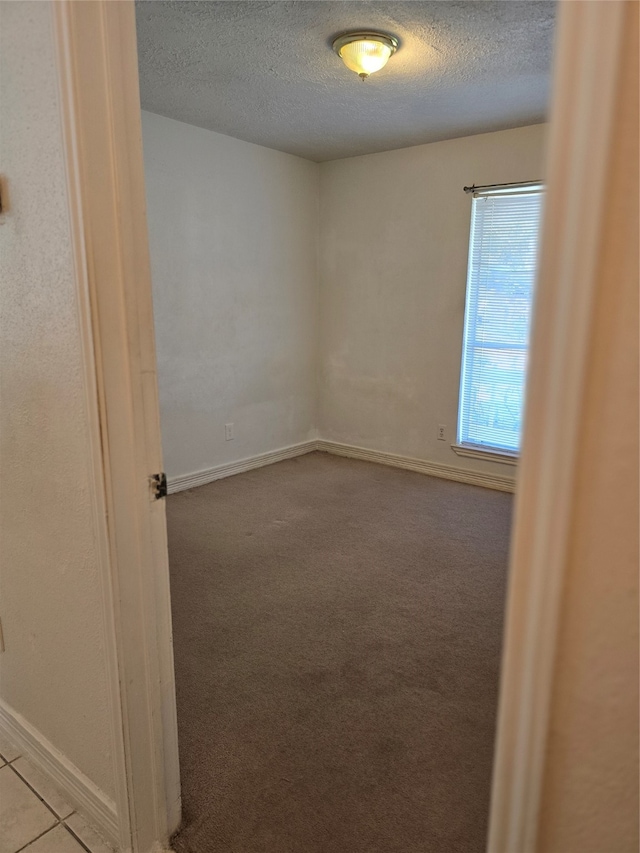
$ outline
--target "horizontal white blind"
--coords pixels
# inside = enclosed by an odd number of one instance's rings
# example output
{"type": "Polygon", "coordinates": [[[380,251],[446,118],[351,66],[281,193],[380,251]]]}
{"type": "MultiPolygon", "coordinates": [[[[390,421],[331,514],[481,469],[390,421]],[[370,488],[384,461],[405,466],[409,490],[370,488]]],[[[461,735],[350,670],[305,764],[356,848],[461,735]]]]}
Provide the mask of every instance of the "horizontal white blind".
{"type": "Polygon", "coordinates": [[[520,444],[531,314],[535,277],[543,189],[529,187],[520,191],[480,194],[473,198],[458,428],[459,443],[519,452],[520,444]]]}

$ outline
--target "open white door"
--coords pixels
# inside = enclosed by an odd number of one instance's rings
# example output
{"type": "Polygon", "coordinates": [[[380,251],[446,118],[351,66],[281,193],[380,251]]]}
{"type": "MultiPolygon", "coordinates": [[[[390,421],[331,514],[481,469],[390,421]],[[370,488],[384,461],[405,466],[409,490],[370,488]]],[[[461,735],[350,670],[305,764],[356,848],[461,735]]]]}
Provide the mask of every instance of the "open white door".
{"type": "Polygon", "coordinates": [[[79,277],[86,291],[85,340],[91,341],[97,390],[110,558],[108,583],[113,604],[112,625],[115,640],[114,679],[121,689],[114,728],[121,755],[116,756],[118,815],[121,850],[145,852],[163,847],[180,822],[180,797],[167,546],[164,500],[155,498],[151,477],[162,472],[162,462],[145,201],[134,2],[62,2],[54,3],[70,196],[74,205],[72,228],[79,277]]]}

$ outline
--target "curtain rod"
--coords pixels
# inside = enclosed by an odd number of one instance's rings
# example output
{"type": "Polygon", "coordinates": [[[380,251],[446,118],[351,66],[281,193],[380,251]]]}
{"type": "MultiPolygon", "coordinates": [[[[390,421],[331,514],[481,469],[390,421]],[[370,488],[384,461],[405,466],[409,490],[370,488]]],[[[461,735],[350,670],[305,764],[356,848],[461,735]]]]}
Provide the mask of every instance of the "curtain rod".
{"type": "Polygon", "coordinates": [[[542,181],[529,181],[527,182],[517,182],[477,186],[475,185],[462,187],[465,193],[473,193],[480,190],[505,188],[512,187],[522,187],[542,185],[542,181]]]}

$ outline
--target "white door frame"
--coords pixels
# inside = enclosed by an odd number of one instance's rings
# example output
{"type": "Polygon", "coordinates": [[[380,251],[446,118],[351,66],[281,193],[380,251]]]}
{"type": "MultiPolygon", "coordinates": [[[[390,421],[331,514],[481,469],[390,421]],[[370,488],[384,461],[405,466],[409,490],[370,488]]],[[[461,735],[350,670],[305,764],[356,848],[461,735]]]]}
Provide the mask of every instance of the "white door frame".
{"type": "Polygon", "coordinates": [[[547,184],[539,271],[529,367],[525,428],[516,494],[515,519],[511,545],[506,620],[488,846],[489,853],[535,853],[561,602],[575,489],[575,475],[601,238],[601,224],[606,206],[606,177],[611,164],[612,132],[620,66],[620,48],[626,9],[623,1],[591,2],[584,0],[560,2],[546,175],[547,184]]]}
{"type": "MultiPolygon", "coordinates": [[[[162,470],[145,201],[133,0],[54,3],[76,258],[85,275],[79,275],[87,369],[94,376],[101,441],[96,462],[103,481],[109,540],[104,582],[113,644],[108,658],[114,695],[113,726],[121,848],[141,853],[162,848],[181,817],[165,516],[163,502],[151,500],[149,476],[162,470]]],[[[561,2],[549,150],[543,246],[530,365],[526,426],[519,475],[510,577],[489,839],[489,853],[534,853],[562,585],[573,491],[575,455],[591,321],[599,229],[604,204],[624,7],[620,0],[605,3],[561,2]]]]}
{"type": "Polygon", "coordinates": [[[113,745],[120,849],[140,853],[163,849],[180,821],[180,793],[165,510],[164,502],[153,498],[149,477],[162,471],[162,464],[144,182],[134,2],[64,0],[53,4],[72,230],[77,273],[85,365],[95,396],[91,402],[101,444],[95,448],[99,500],[107,517],[108,557],[103,563],[109,675],[112,688],[113,745]]]}

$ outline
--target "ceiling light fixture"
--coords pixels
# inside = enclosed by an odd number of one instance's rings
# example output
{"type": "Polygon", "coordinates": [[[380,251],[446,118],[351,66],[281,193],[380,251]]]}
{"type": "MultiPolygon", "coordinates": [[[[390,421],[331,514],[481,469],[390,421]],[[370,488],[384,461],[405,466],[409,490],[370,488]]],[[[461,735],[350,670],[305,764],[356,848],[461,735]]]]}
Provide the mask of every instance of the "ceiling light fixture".
{"type": "Polygon", "coordinates": [[[363,81],[371,74],[383,68],[391,56],[398,48],[398,41],[396,37],[380,33],[368,32],[354,32],[342,35],[336,38],[333,43],[333,49],[348,68],[356,73],[363,81]]]}

